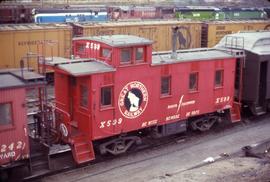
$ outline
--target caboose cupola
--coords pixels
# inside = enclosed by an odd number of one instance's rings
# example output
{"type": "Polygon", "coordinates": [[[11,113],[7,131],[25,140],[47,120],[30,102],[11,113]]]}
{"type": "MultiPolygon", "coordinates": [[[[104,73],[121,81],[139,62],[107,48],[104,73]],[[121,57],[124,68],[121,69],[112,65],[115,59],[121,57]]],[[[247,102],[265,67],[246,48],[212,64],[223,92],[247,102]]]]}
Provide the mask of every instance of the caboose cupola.
{"type": "Polygon", "coordinates": [[[130,35],[107,35],[105,36],[83,37],[73,39],[73,46],[74,48],[73,52],[75,57],[86,58],[88,57],[95,58],[115,67],[128,66],[146,64],[150,64],[152,55],[152,45],[153,41],[141,37],[130,35]]]}

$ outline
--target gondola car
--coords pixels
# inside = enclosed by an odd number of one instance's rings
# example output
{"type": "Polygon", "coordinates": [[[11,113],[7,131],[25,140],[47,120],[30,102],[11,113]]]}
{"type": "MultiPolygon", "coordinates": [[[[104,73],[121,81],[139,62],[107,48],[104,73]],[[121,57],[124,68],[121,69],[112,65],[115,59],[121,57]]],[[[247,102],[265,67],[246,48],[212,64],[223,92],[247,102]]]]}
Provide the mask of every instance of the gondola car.
{"type": "Polygon", "coordinates": [[[205,131],[211,128],[214,124],[227,120],[234,122],[240,121],[240,104],[234,101],[234,84],[236,61],[238,57],[243,57],[243,51],[223,51],[215,49],[196,49],[171,53],[167,52],[152,56],[152,40],[130,35],[113,35],[111,36],[100,36],[76,38],[73,43],[74,47],[74,56],[80,60],[66,60],[54,58],[48,65],[54,69],[55,73],[56,124],[63,141],[70,144],[75,161],[79,163],[93,160],[95,156],[94,145],[101,154],[109,153],[117,155],[124,152],[133,145],[142,142],[138,132],[150,133],[156,136],[164,136],[186,131],[188,126],[195,130],[205,131]]]}
{"type": "Polygon", "coordinates": [[[242,100],[244,106],[248,106],[254,115],[260,115],[266,113],[270,108],[270,45],[270,31],[259,32],[253,31],[255,32],[242,32],[234,34],[227,35],[215,46],[220,49],[240,49],[245,50],[246,57],[243,72],[243,87],[241,100],[242,100]]]}

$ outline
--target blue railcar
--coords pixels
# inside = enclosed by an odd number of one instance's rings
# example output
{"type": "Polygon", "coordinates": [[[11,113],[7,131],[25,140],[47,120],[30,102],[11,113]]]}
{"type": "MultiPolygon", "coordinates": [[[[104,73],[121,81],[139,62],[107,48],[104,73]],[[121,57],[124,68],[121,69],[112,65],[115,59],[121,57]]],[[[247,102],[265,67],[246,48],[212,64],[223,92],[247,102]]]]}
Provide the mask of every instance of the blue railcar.
{"type": "Polygon", "coordinates": [[[108,19],[108,14],[106,11],[102,11],[82,10],[80,11],[76,10],[50,10],[48,11],[37,11],[37,14],[34,15],[34,19],[35,23],[41,24],[42,23],[60,23],[79,22],[98,22],[107,21],[108,19]]]}

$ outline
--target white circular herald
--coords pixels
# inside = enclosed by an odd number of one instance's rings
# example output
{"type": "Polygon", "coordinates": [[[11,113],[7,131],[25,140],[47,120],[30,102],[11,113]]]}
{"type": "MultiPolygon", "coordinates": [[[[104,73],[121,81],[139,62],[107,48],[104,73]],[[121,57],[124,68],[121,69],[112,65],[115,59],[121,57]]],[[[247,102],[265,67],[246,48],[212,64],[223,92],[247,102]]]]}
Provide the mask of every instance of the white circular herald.
{"type": "Polygon", "coordinates": [[[68,132],[67,128],[64,123],[61,123],[59,127],[60,129],[60,131],[64,137],[67,137],[68,136],[68,132]]]}
{"type": "Polygon", "coordinates": [[[146,88],[142,83],[137,81],[132,81],[134,82],[130,82],[124,86],[119,95],[118,104],[119,109],[121,113],[124,117],[129,119],[133,119],[139,116],[143,113],[147,106],[148,102],[148,92],[146,88]]]}

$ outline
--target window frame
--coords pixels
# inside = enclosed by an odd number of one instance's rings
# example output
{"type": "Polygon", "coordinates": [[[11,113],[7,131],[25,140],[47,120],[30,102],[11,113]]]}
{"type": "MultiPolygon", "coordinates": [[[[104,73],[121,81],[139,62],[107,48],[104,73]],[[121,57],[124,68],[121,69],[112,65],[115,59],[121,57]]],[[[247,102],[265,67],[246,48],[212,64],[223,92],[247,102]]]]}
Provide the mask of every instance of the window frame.
{"type": "Polygon", "coordinates": [[[145,47],[143,46],[138,46],[140,47],[135,47],[134,50],[134,63],[137,64],[141,63],[145,63],[145,47]],[[140,49],[141,48],[143,50],[142,55],[142,59],[137,59],[137,54],[136,54],[138,49],[140,49]]]}
{"type": "Polygon", "coordinates": [[[114,86],[112,85],[104,85],[100,87],[100,102],[99,100],[100,105],[100,109],[102,110],[106,109],[110,109],[114,107],[113,106],[114,98],[113,99],[114,93],[113,95],[114,91],[114,86]],[[110,88],[111,94],[110,104],[106,105],[103,105],[102,102],[103,97],[102,90],[103,89],[105,88],[110,88]]]}
{"type": "Polygon", "coordinates": [[[87,54],[86,49],[86,42],[76,42],[75,44],[76,46],[75,47],[76,53],[82,55],[86,55],[87,54]],[[79,49],[78,45],[80,45],[84,48],[83,51],[79,51],[79,49]]]}
{"type": "Polygon", "coordinates": [[[79,104],[79,105],[81,108],[88,109],[89,105],[89,87],[88,89],[87,85],[84,84],[80,84],[79,91],[80,94],[79,97],[80,95],[79,99],[80,97],[79,104]],[[83,87],[86,88],[86,96],[85,94],[86,100],[86,105],[82,105],[82,101],[83,103],[82,99],[84,98],[82,90],[83,87]]]}
{"type": "Polygon", "coordinates": [[[224,69],[217,69],[215,70],[214,79],[214,87],[215,89],[222,88],[223,88],[224,84],[224,69]],[[219,85],[216,84],[216,80],[217,72],[221,72],[221,81],[219,85]]]}
{"type": "Polygon", "coordinates": [[[172,79],[171,75],[163,75],[162,77],[161,75],[160,84],[160,93],[161,97],[168,97],[172,95],[171,92],[172,79]],[[169,92],[163,93],[162,94],[163,79],[168,79],[168,89],[167,87],[168,91],[169,92]]]}
{"type": "Polygon", "coordinates": [[[124,47],[126,48],[121,48],[120,51],[120,65],[128,65],[132,63],[133,61],[133,51],[132,47],[124,47]],[[129,50],[130,56],[130,60],[127,62],[123,62],[122,59],[122,51],[124,50],[129,50]]]}
{"type": "Polygon", "coordinates": [[[100,54],[99,55],[101,59],[102,57],[102,59],[111,61],[112,59],[112,48],[108,47],[101,47],[100,50],[100,54]],[[109,50],[109,56],[104,56],[103,54],[103,50],[106,50],[104,49],[109,50]]]}
{"type": "Polygon", "coordinates": [[[10,118],[11,122],[6,124],[0,124],[0,131],[3,130],[9,129],[13,129],[15,128],[14,115],[13,102],[11,101],[7,102],[4,102],[0,103],[0,105],[3,104],[9,104],[10,106],[10,118]]]}
{"type": "Polygon", "coordinates": [[[195,72],[190,72],[189,75],[188,85],[188,89],[190,93],[198,92],[199,88],[199,72],[197,71],[193,71],[195,72]],[[191,75],[196,75],[195,79],[196,77],[195,88],[191,88],[190,86],[192,85],[190,85],[191,81],[191,75]]]}

